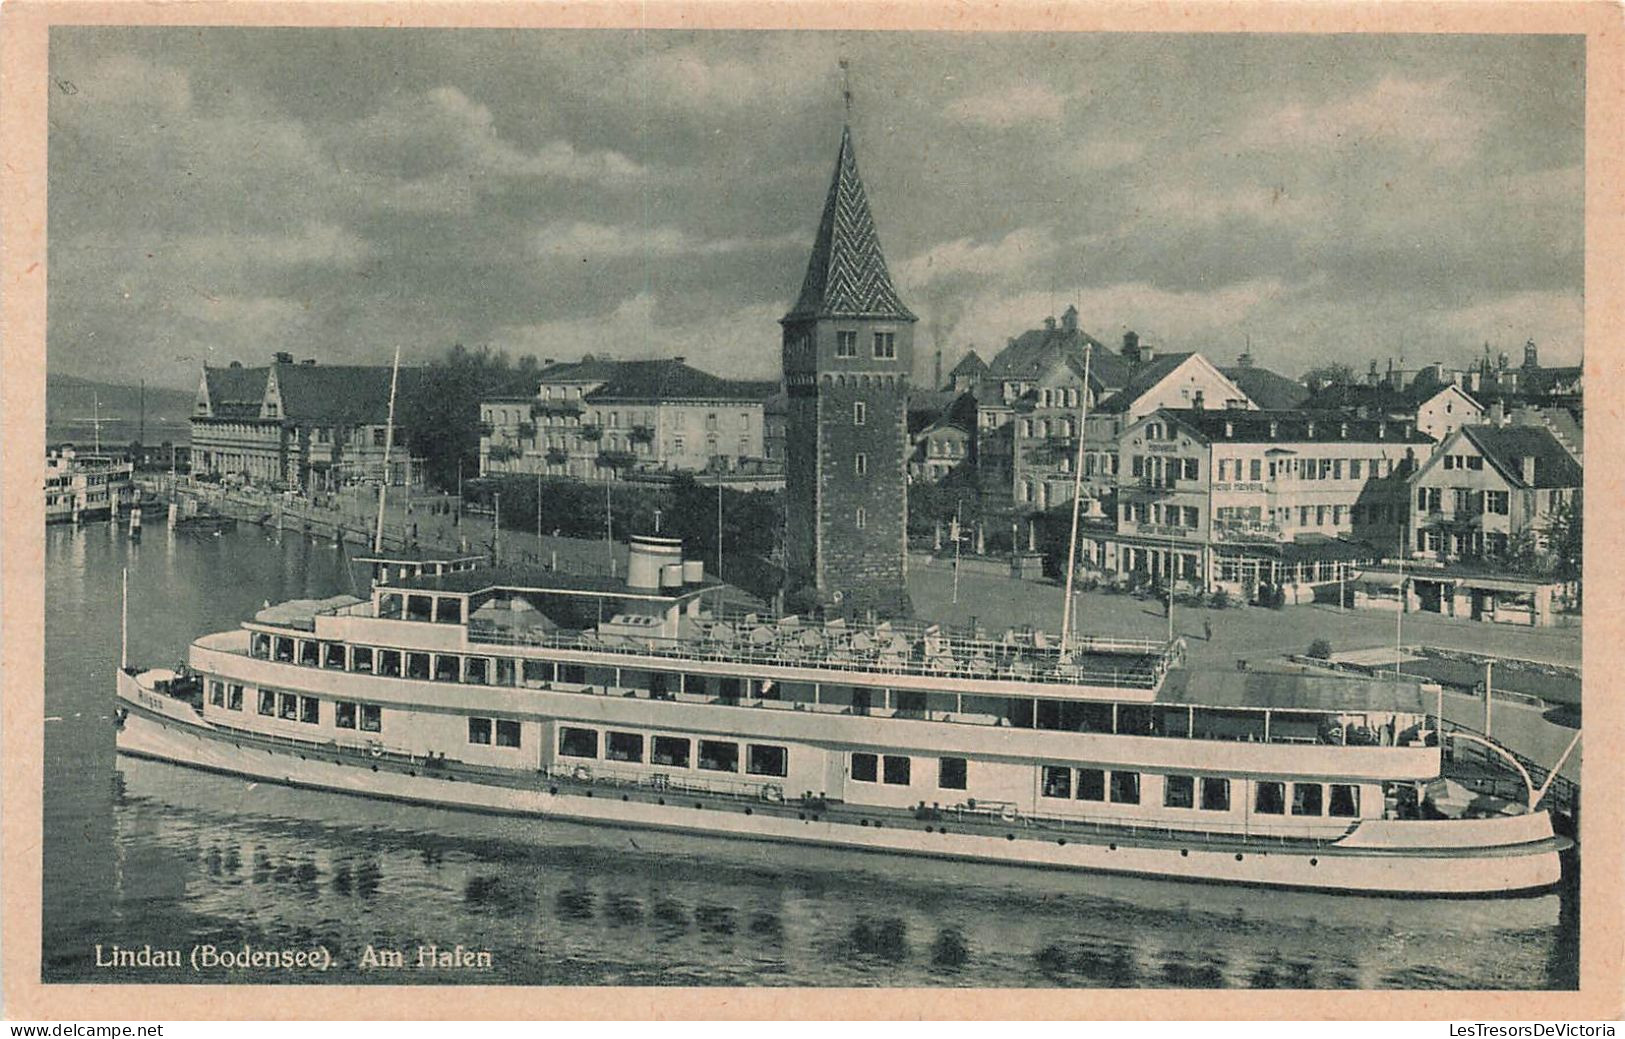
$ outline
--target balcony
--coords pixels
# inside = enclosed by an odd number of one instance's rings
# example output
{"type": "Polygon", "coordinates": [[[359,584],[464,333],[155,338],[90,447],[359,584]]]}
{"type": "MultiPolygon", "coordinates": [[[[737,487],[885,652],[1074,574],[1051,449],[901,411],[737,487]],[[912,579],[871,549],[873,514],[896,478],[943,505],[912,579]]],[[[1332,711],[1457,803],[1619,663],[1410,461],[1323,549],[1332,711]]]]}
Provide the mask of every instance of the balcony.
{"type": "Polygon", "coordinates": [[[560,400],[543,400],[533,403],[531,407],[531,414],[534,419],[547,415],[579,415],[583,407],[581,400],[562,399],[560,400]]]}

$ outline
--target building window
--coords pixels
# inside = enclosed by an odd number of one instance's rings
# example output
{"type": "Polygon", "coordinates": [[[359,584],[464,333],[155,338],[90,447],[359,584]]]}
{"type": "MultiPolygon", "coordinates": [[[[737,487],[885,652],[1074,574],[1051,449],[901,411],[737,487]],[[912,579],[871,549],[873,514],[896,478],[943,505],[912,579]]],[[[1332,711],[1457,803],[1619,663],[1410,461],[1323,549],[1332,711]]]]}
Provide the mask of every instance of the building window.
{"type": "Polygon", "coordinates": [[[1110,800],[1115,803],[1136,805],[1140,803],[1140,775],[1136,772],[1112,771],[1110,778],[1110,800]]]}
{"type": "Polygon", "coordinates": [[[691,747],[690,739],[659,735],[652,737],[651,764],[683,768],[689,767],[691,747]]]}
{"type": "Polygon", "coordinates": [[[874,332],[873,337],[873,353],[875,359],[896,359],[895,332],[874,332]]]}
{"type": "Polygon", "coordinates": [[[965,758],[949,757],[939,758],[939,772],[938,787],[945,789],[963,790],[967,789],[967,762],[965,758]]]}
{"type": "Polygon", "coordinates": [[[754,775],[777,777],[785,777],[787,773],[787,763],[788,753],[787,748],[781,746],[749,744],[747,748],[747,773],[754,775]]]}
{"type": "Polygon", "coordinates": [[[1509,493],[1505,491],[1485,491],[1485,512],[1497,515],[1507,515],[1509,510],[1509,493]]]}
{"type": "Polygon", "coordinates": [[[355,729],[357,725],[357,705],[352,702],[345,702],[341,701],[335,703],[334,723],[336,728],[347,729],[355,729]]]}
{"type": "Polygon", "coordinates": [[[492,741],[492,720],[488,718],[472,717],[467,719],[468,743],[482,745],[490,745],[492,741]]]}
{"type": "Polygon", "coordinates": [[[852,753],[850,767],[850,775],[853,780],[860,782],[873,783],[878,781],[878,756],[870,753],[852,753]]]}
{"type": "Polygon", "coordinates": [[[861,401],[856,401],[853,406],[853,423],[857,426],[862,426],[866,424],[866,414],[867,410],[866,403],[861,401]]]}
{"type": "Polygon", "coordinates": [[[570,727],[561,727],[559,731],[559,755],[568,757],[597,758],[597,734],[595,730],[570,727]]]}
{"type": "Polygon", "coordinates": [[[855,524],[856,528],[861,530],[866,528],[866,509],[862,507],[857,507],[855,515],[855,524]]]}
{"type": "Polygon", "coordinates": [[[1351,784],[1331,784],[1328,811],[1329,816],[1352,818],[1359,816],[1359,788],[1351,784]]]}
{"type": "Polygon", "coordinates": [[[1187,775],[1169,775],[1164,777],[1164,808],[1193,809],[1195,802],[1195,788],[1194,777],[1187,775]]]}
{"type": "Polygon", "coordinates": [[[1200,808],[1206,811],[1230,811],[1230,784],[1228,779],[1211,777],[1204,777],[1201,781],[1200,791],[1201,795],[1200,808]]]}
{"type": "Polygon", "coordinates": [[[1322,799],[1323,793],[1321,783],[1294,783],[1291,815],[1297,816],[1322,816],[1322,799]]]}
{"type": "Polygon", "coordinates": [[[701,740],[699,744],[698,767],[703,770],[737,773],[739,764],[739,748],[737,743],[707,740],[701,740]]]}
{"type": "Polygon", "coordinates": [[[1281,815],[1285,813],[1285,783],[1270,781],[1261,781],[1256,784],[1254,811],[1259,814],[1281,815]]]}
{"type": "Polygon", "coordinates": [[[868,466],[867,463],[867,455],[864,453],[857,453],[855,457],[854,468],[855,474],[860,477],[867,475],[868,466]]]}
{"type": "Polygon", "coordinates": [[[888,755],[883,757],[883,780],[885,784],[906,786],[910,784],[911,764],[911,759],[905,756],[892,756],[888,755]]]}
{"type": "Polygon", "coordinates": [[[1044,797],[1055,798],[1071,798],[1072,768],[1063,766],[1043,766],[1041,792],[1044,797]]]}
{"type": "Polygon", "coordinates": [[[836,335],[836,357],[841,358],[854,358],[857,354],[857,331],[838,331],[836,335]]]}
{"type": "Polygon", "coordinates": [[[606,734],[605,760],[641,763],[643,759],[643,736],[638,734],[611,731],[606,734]]]}

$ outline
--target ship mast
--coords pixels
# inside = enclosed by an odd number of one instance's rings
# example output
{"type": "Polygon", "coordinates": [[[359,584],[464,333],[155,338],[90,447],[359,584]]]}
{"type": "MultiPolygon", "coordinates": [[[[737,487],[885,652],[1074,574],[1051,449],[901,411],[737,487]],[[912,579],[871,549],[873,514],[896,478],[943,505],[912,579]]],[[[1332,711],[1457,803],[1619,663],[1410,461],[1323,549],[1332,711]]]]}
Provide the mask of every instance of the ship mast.
{"type": "Polygon", "coordinates": [[[400,355],[400,347],[397,346],[392,369],[388,416],[384,449],[383,464],[378,497],[378,508],[373,549],[374,553],[382,552],[387,486],[390,474],[389,462],[393,438],[400,355]]]}
{"type": "Polygon", "coordinates": [[[1060,651],[1063,659],[1069,656],[1072,618],[1072,600],[1075,575],[1075,563],[1085,449],[1085,427],[1087,415],[1092,344],[1085,339],[1084,350],[1084,364],[1075,460],[1068,553],[1060,644],[1060,651]]]}

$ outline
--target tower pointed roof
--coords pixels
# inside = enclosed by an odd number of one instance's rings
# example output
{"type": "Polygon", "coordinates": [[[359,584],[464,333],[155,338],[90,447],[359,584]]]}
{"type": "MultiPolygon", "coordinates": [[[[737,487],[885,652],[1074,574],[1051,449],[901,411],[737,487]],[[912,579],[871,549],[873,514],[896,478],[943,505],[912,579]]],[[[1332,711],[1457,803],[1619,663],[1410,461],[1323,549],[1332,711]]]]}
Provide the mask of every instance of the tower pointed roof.
{"type": "Polygon", "coordinates": [[[903,304],[891,280],[856,163],[850,128],[843,127],[838,158],[798,301],[784,320],[830,317],[857,317],[914,321],[917,317],[903,304]]]}

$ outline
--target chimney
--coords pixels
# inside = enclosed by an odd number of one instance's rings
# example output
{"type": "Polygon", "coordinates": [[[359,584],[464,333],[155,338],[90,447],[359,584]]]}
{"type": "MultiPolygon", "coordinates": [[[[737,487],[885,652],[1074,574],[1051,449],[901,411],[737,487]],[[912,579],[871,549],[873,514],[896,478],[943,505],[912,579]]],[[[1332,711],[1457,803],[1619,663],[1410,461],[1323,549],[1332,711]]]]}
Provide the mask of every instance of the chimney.
{"type": "Polygon", "coordinates": [[[1075,306],[1069,305],[1063,314],[1061,321],[1063,330],[1070,332],[1076,331],[1078,327],[1078,312],[1075,306]]]}
{"type": "Polygon", "coordinates": [[[1534,486],[1536,481],[1536,457],[1532,456],[1522,456],[1519,460],[1521,468],[1521,476],[1524,483],[1529,486],[1534,486]]]}
{"type": "Polygon", "coordinates": [[[293,359],[292,354],[288,352],[279,352],[274,353],[274,363],[281,364],[293,364],[293,359]]]}
{"type": "Polygon", "coordinates": [[[1377,439],[1386,439],[1387,427],[1387,423],[1383,421],[1379,421],[1377,428],[1377,439]]]}
{"type": "Polygon", "coordinates": [[[672,359],[675,363],[680,365],[686,363],[686,355],[675,355],[672,359]]]}
{"type": "Polygon", "coordinates": [[[1507,417],[1503,400],[1496,399],[1491,404],[1486,414],[1486,418],[1491,425],[1501,426],[1507,424],[1507,417]]]}
{"type": "Polygon", "coordinates": [[[1121,352],[1122,356],[1134,363],[1138,362],[1140,358],[1139,334],[1131,330],[1124,333],[1121,352]]]}
{"type": "Polygon", "coordinates": [[[1534,341],[1531,339],[1525,342],[1523,350],[1523,368],[1539,368],[1537,347],[1534,341]]]}
{"type": "Polygon", "coordinates": [[[235,369],[239,369],[243,366],[240,361],[232,360],[227,367],[235,369]]]}
{"type": "Polygon", "coordinates": [[[313,366],[317,364],[316,358],[308,358],[300,362],[304,365],[309,366],[313,366]]]}
{"type": "Polygon", "coordinates": [[[1044,327],[1046,331],[1054,331],[1056,328],[1056,319],[1052,316],[1047,316],[1044,320],[1044,327]]]}
{"type": "Polygon", "coordinates": [[[542,359],[542,367],[545,368],[550,367],[556,363],[554,358],[549,357],[542,359]]]}

